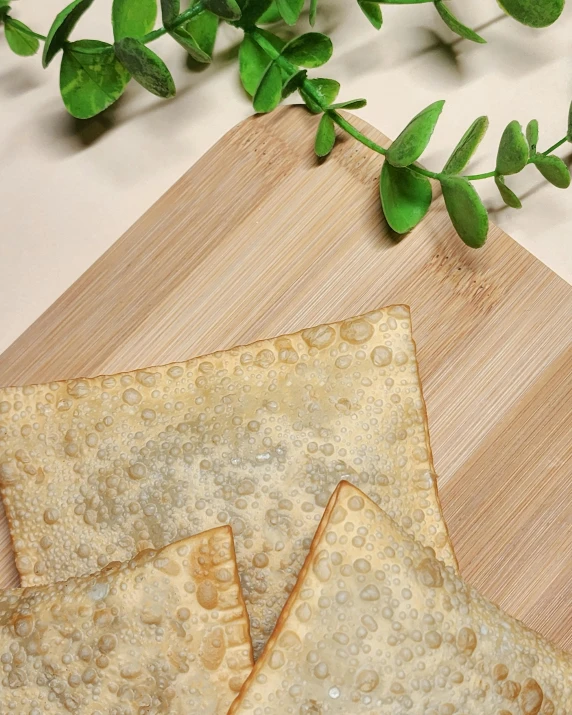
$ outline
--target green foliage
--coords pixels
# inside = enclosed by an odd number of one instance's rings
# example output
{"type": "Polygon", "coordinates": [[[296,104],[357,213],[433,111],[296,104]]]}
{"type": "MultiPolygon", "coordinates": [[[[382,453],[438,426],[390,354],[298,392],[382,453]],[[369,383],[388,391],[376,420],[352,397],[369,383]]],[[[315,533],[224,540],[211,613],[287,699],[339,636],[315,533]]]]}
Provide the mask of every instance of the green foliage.
{"type": "Polygon", "coordinates": [[[471,29],[467,27],[456,18],[447,6],[443,0],[435,0],[435,6],[441,18],[450,29],[456,34],[468,40],[478,43],[486,43],[486,40],[471,29]]]}
{"type": "Polygon", "coordinates": [[[496,171],[502,175],[508,175],[519,173],[527,164],[529,157],[529,148],[528,143],[522,131],[522,128],[518,121],[512,121],[506,127],[501,138],[497,154],[496,171]]]}
{"type": "Polygon", "coordinates": [[[437,101],[423,110],[413,118],[392,144],[387,154],[388,161],[395,166],[400,167],[409,166],[421,156],[429,142],[444,105],[444,101],[437,101]]]}
{"type": "Polygon", "coordinates": [[[565,189],[570,186],[571,179],[569,170],[563,160],[554,155],[545,156],[540,154],[535,156],[532,161],[544,178],[557,188],[565,189]]]}
{"type": "Polygon", "coordinates": [[[169,30],[169,35],[179,43],[196,62],[207,64],[211,62],[211,57],[205,52],[201,48],[196,40],[191,34],[187,26],[178,26],[169,30]]]}
{"type": "Polygon", "coordinates": [[[280,21],[282,19],[275,2],[272,0],[268,8],[257,20],[257,24],[273,24],[280,21]]]}
{"type": "Polygon", "coordinates": [[[241,15],[240,19],[236,21],[236,25],[243,28],[249,28],[259,21],[270,8],[272,4],[272,0],[239,0],[238,4],[241,10],[241,15]]]}
{"type": "Polygon", "coordinates": [[[172,26],[180,13],[180,0],[161,0],[161,13],[163,25],[167,28],[172,26]]]}
{"type": "Polygon", "coordinates": [[[567,133],[566,138],[568,142],[572,142],[572,104],[571,102],[569,109],[568,118],[567,133]]]}
{"type": "Polygon", "coordinates": [[[283,20],[289,25],[293,25],[297,22],[303,8],[304,0],[275,0],[277,8],[283,20]]]}
{"type": "Polygon", "coordinates": [[[295,72],[283,83],[282,94],[282,98],[285,98],[301,88],[307,76],[307,70],[300,70],[295,72]]]}
{"type": "Polygon", "coordinates": [[[320,121],[315,141],[315,152],[318,157],[326,157],[332,150],[335,143],[335,126],[331,117],[326,113],[324,113],[320,121]]]}
{"type": "Polygon", "coordinates": [[[163,60],[139,40],[135,38],[124,38],[114,45],[116,57],[138,83],[154,95],[164,98],[169,98],[175,95],[176,91],[173,79],[163,60]]]}
{"type": "Polygon", "coordinates": [[[285,45],[281,53],[287,60],[295,65],[307,68],[316,68],[324,64],[331,58],[333,51],[332,41],[325,35],[313,32],[304,34],[294,39],[285,45]]]}
{"type": "Polygon", "coordinates": [[[443,169],[443,173],[450,174],[459,174],[467,165],[480,144],[489,126],[489,121],[487,116],[481,116],[474,121],[455,148],[443,169]]]}
{"type": "Polygon", "coordinates": [[[536,28],[542,28],[553,24],[560,16],[564,7],[564,0],[498,0],[499,4],[504,11],[515,19],[523,24],[536,28]]]}
{"type": "Polygon", "coordinates": [[[258,86],[254,95],[253,104],[255,111],[259,113],[265,113],[273,111],[281,101],[282,95],[282,77],[279,66],[273,62],[266,70],[258,86]]]}
{"type": "Polygon", "coordinates": [[[122,94],[130,78],[130,74],[116,58],[113,47],[107,43],[94,40],[81,40],[76,42],[68,43],[64,48],[60,72],[60,91],[67,110],[76,118],[85,119],[95,116],[115,102],[122,94]]]}
{"type": "Polygon", "coordinates": [[[358,5],[368,20],[377,30],[381,29],[383,22],[383,18],[379,3],[374,0],[358,0],[358,5]]]}
{"type": "Polygon", "coordinates": [[[516,195],[505,183],[503,176],[495,176],[495,183],[503,200],[505,204],[512,208],[517,209],[523,208],[520,199],[516,195]]]}
{"type": "MultiPolygon", "coordinates": [[[[271,61],[268,55],[252,38],[249,34],[245,34],[244,38],[239,49],[239,73],[242,84],[247,93],[253,96],[261,80],[271,61]]],[[[269,32],[264,30],[258,29],[259,33],[280,53],[285,44],[283,40],[269,32]]]]}
{"type": "Polygon", "coordinates": [[[310,0],[309,18],[309,22],[312,27],[315,25],[316,18],[317,14],[317,4],[318,6],[317,0],[310,0]]]}
{"type": "Polygon", "coordinates": [[[241,11],[240,7],[235,0],[202,0],[203,6],[209,11],[222,19],[230,21],[239,19],[241,15],[241,11]]]}
{"type": "Polygon", "coordinates": [[[63,9],[56,17],[48,33],[44,46],[42,61],[44,68],[48,66],[58,52],[63,49],[64,45],[75,26],[81,17],[89,8],[94,0],[73,0],[70,4],[63,9]]]}
{"type": "Polygon", "coordinates": [[[539,126],[537,120],[531,120],[528,124],[526,130],[526,136],[529,148],[529,152],[532,157],[535,154],[539,138],[539,126]]]}
{"type": "Polygon", "coordinates": [[[474,187],[469,181],[461,177],[445,176],[440,179],[446,208],[450,218],[456,231],[465,244],[473,248],[478,248],[483,246],[487,238],[488,232],[488,216],[487,211],[474,187]]]}
{"type": "Polygon", "coordinates": [[[210,12],[206,11],[193,18],[182,26],[194,39],[200,49],[211,59],[219,27],[219,18],[210,12]]]}
{"type": "Polygon", "coordinates": [[[300,89],[300,93],[303,99],[310,111],[317,114],[322,112],[324,107],[329,107],[336,99],[340,89],[340,84],[335,80],[324,78],[317,78],[308,80],[304,83],[304,87],[300,89]]]}
{"type": "Polygon", "coordinates": [[[361,99],[350,100],[338,103],[331,105],[331,109],[339,109],[356,110],[365,107],[367,104],[367,100],[360,98],[361,99]]]}
{"type": "Polygon", "coordinates": [[[383,212],[390,227],[396,232],[401,234],[409,232],[424,218],[432,202],[432,189],[429,180],[424,176],[418,174],[408,168],[402,168],[394,167],[386,160],[383,165],[380,178],[380,194],[383,212]]]}
{"type": "Polygon", "coordinates": [[[157,0],[113,0],[112,11],[112,23],[114,40],[118,41],[126,37],[141,37],[151,31],[154,27],[157,16],[157,0]]]}
{"type": "Polygon", "coordinates": [[[31,30],[23,23],[8,16],[4,18],[5,34],[7,42],[11,50],[16,54],[20,56],[31,56],[37,53],[39,46],[39,40],[31,34],[31,30]]]}

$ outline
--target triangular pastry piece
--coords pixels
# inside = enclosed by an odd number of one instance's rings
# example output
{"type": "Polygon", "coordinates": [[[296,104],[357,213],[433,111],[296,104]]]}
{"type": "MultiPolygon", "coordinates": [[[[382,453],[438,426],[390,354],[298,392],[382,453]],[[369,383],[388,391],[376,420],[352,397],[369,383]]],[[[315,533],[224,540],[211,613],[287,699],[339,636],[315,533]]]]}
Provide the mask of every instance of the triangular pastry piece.
{"type": "Polygon", "coordinates": [[[297,583],[271,637],[229,713],[233,715],[566,715],[572,714],[572,656],[565,653],[479,595],[418,542],[405,533],[384,511],[352,485],[342,482],[329,503],[297,583]]]}
{"type": "Polygon", "coordinates": [[[131,715],[137,713],[181,715],[225,715],[253,664],[248,618],[238,579],[231,529],[227,526],[193,536],[158,551],[148,550],[127,563],[110,565],[99,573],[50,585],[0,592],[0,714],[39,715],[73,713],[80,715],[131,715]]]}
{"type": "Polygon", "coordinates": [[[170,365],[109,376],[0,390],[0,481],[23,586],[42,584],[99,570],[110,560],[125,560],[144,548],[158,547],[223,523],[233,527],[244,594],[249,609],[256,651],[264,644],[293,585],[329,497],[342,478],[356,483],[396,520],[449,564],[455,563],[438,502],[409,311],[405,306],[392,306],[352,319],[170,365]]]}

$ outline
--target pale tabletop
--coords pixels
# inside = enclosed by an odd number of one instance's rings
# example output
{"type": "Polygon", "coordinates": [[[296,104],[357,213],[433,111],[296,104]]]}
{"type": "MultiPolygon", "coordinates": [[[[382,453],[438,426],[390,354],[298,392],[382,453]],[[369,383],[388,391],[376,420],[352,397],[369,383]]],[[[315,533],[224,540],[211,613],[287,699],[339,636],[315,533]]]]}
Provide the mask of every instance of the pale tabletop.
{"type": "MultiPolygon", "coordinates": [[[[198,74],[185,70],[183,50],[166,38],[155,46],[171,67],[180,95],[168,103],[152,97],[133,84],[118,107],[101,118],[80,125],[65,114],[58,91],[58,62],[43,72],[39,58],[14,58],[0,36],[0,190],[1,200],[0,249],[0,353],[10,345],[50,305],[157,199],[228,130],[252,111],[238,83],[235,51],[240,34],[225,26],[214,66],[198,74]]],[[[393,138],[414,113],[437,98],[448,102],[427,158],[427,164],[439,168],[458,137],[477,115],[489,114],[492,128],[474,168],[490,169],[497,141],[507,121],[518,118],[523,124],[535,116],[540,122],[543,147],[564,135],[570,91],[569,40],[572,28],[572,4],[554,27],[540,31],[530,30],[503,16],[494,0],[455,3],[461,17],[487,37],[489,44],[481,47],[465,41],[455,42],[430,4],[384,8],[385,27],[378,34],[363,17],[354,0],[322,0],[316,29],[332,33],[335,56],[319,73],[342,81],[342,98],[365,96],[370,104],[358,114],[393,138]]],[[[516,187],[527,195],[522,212],[502,208],[493,185],[485,188],[495,222],[566,280],[572,281],[572,196],[544,184],[531,166],[516,187]]],[[[14,15],[45,33],[65,0],[45,0],[41,3],[16,3],[14,15]]],[[[110,0],[99,0],[82,19],[74,36],[110,39],[110,0]]],[[[302,21],[300,32],[309,30],[302,21]]]]}

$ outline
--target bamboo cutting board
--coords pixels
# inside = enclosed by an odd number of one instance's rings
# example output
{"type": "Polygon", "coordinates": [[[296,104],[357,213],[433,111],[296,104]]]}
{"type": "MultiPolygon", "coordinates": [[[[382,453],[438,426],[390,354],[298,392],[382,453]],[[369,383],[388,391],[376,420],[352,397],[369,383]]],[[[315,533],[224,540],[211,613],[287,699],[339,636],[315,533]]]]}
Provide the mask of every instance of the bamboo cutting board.
{"type": "MultiPolygon", "coordinates": [[[[424,223],[398,244],[381,218],[377,187],[381,158],[351,140],[341,141],[326,162],[317,161],[311,150],[317,120],[303,109],[285,107],[268,116],[251,117],[227,134],[35,323],[0,358],[0,385],[19,384],[107,373],[174,361],[321,323],[339,320],[390,303],[410,303],[444,511],[464,576],[513,615],[565,647],[572,648],[572,288],[494,226],[486,247],[478,252],[465,247],[454,234],[439,198],[424,223]]],[[[4,515],[0,515],[0,587],[18,583],[4,515]]],[[[359,120],[359,127],[386,146],[389,140],[359,120]]]]}

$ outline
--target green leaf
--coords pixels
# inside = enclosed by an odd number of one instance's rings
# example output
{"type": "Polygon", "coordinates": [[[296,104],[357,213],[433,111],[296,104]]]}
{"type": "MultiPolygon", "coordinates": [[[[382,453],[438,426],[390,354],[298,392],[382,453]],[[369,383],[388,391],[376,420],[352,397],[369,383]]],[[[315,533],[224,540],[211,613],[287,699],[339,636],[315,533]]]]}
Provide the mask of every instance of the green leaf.
{"type": "Polygon", "coordinates": [[[238,0],[238,3],[241,10],[241,17],[236,23],[239,27],[248,28],[256,24],[257,22],[271,6],[273,0],[238,0]]]}
{"type": "Polygon", "coordinates": [[[459,174],[467,165],[480,144],[489,126],[489,121],[487,116],[481,116],[475,120],[463,136],[458,144],[453,151],[442,172],[449,174],[459,174]]]}
{"type": "Polygon", "coordinates": [[[388,151],[387,156],[388,161],[395,166],[402,167],[408,166],[419,158],[427,146],[429,142],[445,102],[441,100],[430,105],[413,118],[392,144],[388,151]]]}
{"type": "Polygon", "coordinates": [[[212,57],[213,52],[219,25],[219,18],[215,15],[207,11],[204,11],[187,22],[183,27],[194,39],[199,47],[207,56],[212,57]]]}
{"type": "Polygon", "coordinates": [[[383,23],[383,18],[379,3],[372,0],[358,0],[358,5],[371,24],[378,30],[380,29],[383,23]]]}
{"type": "Polygon", "coordinates": [[[324,107],[330,106],[336,99],[340,89],[340,84],[335,80],[324,78],[314,78],[306,82],[313,88],[315,94],[319,97],[320,103],[319,105],[314,98],[303,89],[300,90],[300,93],[309,110],[313,113],[321,113],[324,107]]]}
{"type": "Polygon", "coordinates": [[[272,0],[268,8],[257,20],[257,24],[274,24],[282,19],[275,2],[272,0]]]}
{"type": "Polygon", "coordinates": [[[432,189],[429,180],[425,177],[407,168],[397,168],[385,161],[383,165],[380,180],[380,193],[382,206],[385,217],[390,227],[398,233],[403,234],[413,229],[425,216],[431,204],[432,198],[432,189]]]}
{"type": "Polygon", "coordinates": [[[530,153],[531,156],[536,154],[536,150],[539,138],[539,126],[537,120],[533,119],[528,124],[526,130],[526,135],[530,153]]]}
{"type": "Polygon", "coordinates": [[[378,0],[379,3],[385,4],[404,5],[428,3],[429,2],[434,2],[434,0],[378,0]]]}
{"type": "Polygon", "coordinates": [[[317,13],[318,0],[310,0],[309,17],[309,22],[312,28],[315,24],[317,13]]]}
{"type": "Polygon", "coordinates": [[[282,99],[287,97],[300,88],[307,76],[307,70],[299,70],[290,76],[283,85],[282,92],[282,99]]]}
{"type": "Polygon", "coordinates": [[[486,43],[486,40],[471,29],[466,26],[457,19],[442,0],[435,0],[435,6],[441,18],[448,27],[456,34],[468,40],[478,43],[486,43]]]}
{"type": "Polygon", "coordinates": [[[163,25],[167,28],[174,23],[180,13],[180,0],[161,0],[161,13],[163,25]]]}
{"type": "Polygon", "coordinates": [[[208,11],[225,20],[233,21],[239,19],[241,15],[241,9],[235,0],[203,0],[203,5],[208,11]]]}
{"type": "Polygon", "coordinates": [[[452,176],[441,179],[441,183],[445,205],[454,227],[464,243],[473,248],[478,248],[485,244],[488,233],[488,216],[487,211],[473,185],[466,178],[452,176]]]}
{"type": "Polygon", "coordinates": [[[519,172],[526,166],[529,156],[529,148],[521,126],[518,121],[514,120],[506,126],[501,138],[497,155],[496,169],[499,174],[506,175],[515,174],[519,172]]]}
{"type": "Polygon", "coordinates": [[[151,31],[154,27],[157,15],[157,0],[113,0],[112,11],[112,22],[114,39],[117,41],[126,37],[141,37],[151,31]]]}
{"type": "Polygon", "coordinates": [[[139,40],[134,38],[124,38],[114,45],[115,53],[120,62],[129,72],[137,82],[151,93],[163,98],[168,98],[174,96],[176,92],[175,84],[169,70],[163,60],[139,40]]]}
{"type": "Polygon", "coordinates": [[[563,160],[554,155],[545,156],[541,154],[534,156],[533,163],[546,180],[558,188],[565,189],[570,186],[571,180],[569,169],[563,160]]]}
{"type": "Polygon", "coordinates": [[[311,32],[302,35],[293,39],[284,46],[282,53],[285,58],[295,65],[310,68],[316,68],[326,63],[332,55],[333,49],[332,42],[329,37],[320,33],[311,32]]]}
{"type": "Polygon", "coordinates": [[[61,50],[75,26],[81,17],[89,8],[94,0],[73,0],[70,4],[63,9],[56,17],[48,33],[44,46],[42,61],[44,68],[48,66],[57,53],[61,50]]]}
{"type": "Polygon", "coordinates": [[[567,138],[567,142],[572,142],[572,102],[570,105],[568,117],[567,138]]]}
{"type": "Polygon", "coordinates": [[[186,26],[179,26],[169,30],[168,34],[180,44],[194,60],[200,63],[208,64],[212,61],[211,57],[205,52],[201,48],[198,43],[188,30],[186,26]]]}
{"type": "MultiPolygon", "coordinates": [[[[243,87],[249,95],[253,96],[264,74],[271,62],[265,51],[246,33],[239,49],[239,69],[240,77],[243,87]]],[[[284,41],[271,33],[259,28],[258,31],[261,34],[280,52],[284,46],[284,41]]]]}
{"type": "Polygon", "coordinates": [[[562,12],[564,7],[564,0],[498,0],[500,7],[509,15],[521,23],[536,28],[540,28],[548,26],[552,24],[558,19],[562,12]]]}
{"type": "Polygon", "coordinates": [[[294,25],[298,20],[304,5],[304,0],[275,0],[279,12],[284,21],[289,25],[294,25]]]}
{"type": "Polygon", "coordinates": [[[520,200],[512,190],[505,184],[504,177],[500,176],[495,176],[495,183],[503,200],[505,204],[512,208],[518,209],[522,208],[522,204],[520,200]]]}
{"type": "Polygon", "coordinates": [[[282,76],[279,67],[273,62],[265,72],[258,86],[254,95],[253,104],[255,111],[259,113],[265,113],[273,111],[280,103],[282,96],[282,76]]]}
{"type": "Polygon", "coordinates": [[[327,114],[324,113],[320,121],[315,141],[315,152],[318,157],[326,157],[332,150],[335,143],[335,129],[333,119],[327,114]]]}
{"type": "Polygon", "coordinates": [[[343,102],[331,105],[331,109],[341,109],[356,110],[362,108],[367,105],[367,100],[360,98],[361,99],[350,100],[343,102]]]}
{"type": "Polygon", "coordinates": [[[17,20],[7,16],[4,21],[5,29],[5,34],[7,42],[11,50],[16,54],[20,56],[31,56],[37,53],[39,46],[39,40],[30,34],[31,30],[24,24],[17,20]]]}
{"type": "Polygon", "coordinates": [[[82,40],[65,45],[60,70],[60,89],[63,101],[70,114],[79,119],[86,119],[97,115],[116,101],[123,93],[126,86],[130,79],[130,74],[117,59],[112,46],[107,43],[94,40],[82,40]]]}

